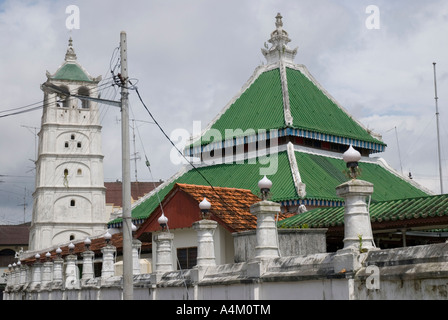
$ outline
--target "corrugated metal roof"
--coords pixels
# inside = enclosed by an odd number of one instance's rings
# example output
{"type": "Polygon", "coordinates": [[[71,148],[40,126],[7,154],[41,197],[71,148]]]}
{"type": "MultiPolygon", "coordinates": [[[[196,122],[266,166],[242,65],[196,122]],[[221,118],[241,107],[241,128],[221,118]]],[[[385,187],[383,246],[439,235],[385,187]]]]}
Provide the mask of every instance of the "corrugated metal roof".
{"type": "MultiPolygon", "coordinates": [[[[286,68],[288,91],[291,113],[293,120],[292,128],[304,130],[313,134],[325,134],[337,141],[337,137],[356,140],[367,149],[372,149],[376,152],[376,145],[385,146],[385,143],[375,138],[331,99],[314,83],[298,69],[286,68]]],[[[261,73],[253,82],[217,120],[212,124],[211,128],[220,131],[221,137],[216,137],[210,129],[194,145],[205,145],[215,141],[223,141],[233,137],[226,136],[226,130],[235,131],[239,129],[241,133],[235,137],[255,135],[259,129],[268,130],[286,128],[285,119],[281,77],[279,67],[261,73]]]]}
{"type": "Polygon", "coordinates": [[[288,88],[291,110],[293,120],[293,127],[337,136],[344,137],[381,144],[385,144],[374,138],[334,102],[299,70],[287,68],[288,88]]]}
{"type": "MultiPolygon", "coordinates": [[[[278,153],[277,157],[271,159],[272,163],[277,163],[277,173],[267,177],[274,183],[271,192],[271,201],[281,202],[293,200],[302,201],[306,199],[343,202],[336,194],[335,188],[349,179],[345,174],[346,164],[342,159],[303,152],[295,151],[296,159],[302,182],[306,184],[306,196],[302,199],[297,193],[291,171],[290,165],[286,151],[278,153]]],[[[258,161],[254,163],[236,164],[222,164],[198,168],[198,170],[213,186],[222,187],[248,189],[257,196],[259,193],[258,182],[261,178],[260,169],[269,166],[258,161]]],[[[361,178],[374,184],[373,202],[402,198],[424,196],[428,194],[403,179],[397,176],[376,163],[360,162],[361,178]]],[[[159,192],[159,198],[163,199],[173,187],[175,183],[180,183],[207,186],[207,182],[196,170],[192,169],[162,188],[159,192]]],[[[134,220],[144,220],[159,204],[157,195],[152,195],[133,209],[132,216],[134,220]]],[[[113,220],[110,224],[118,222],[113,220]]]]}
{"type": "MultiPolygon", "coordinates": [[[[233,188],[238,188],[251,190],[255,195],[259,194],[258,182],[262,177],[260,174],[260,169],[269,166],[258,161],[254,163],[238,164],[221,164],[212,166],[197,168],[213,186],[233,188]]],[[[269,176],[269,179],[274,183],[271,191],[272,201],[280,201],[298,198],[293,181],[290,167],[286,152],[281,152],[271,161],[277,161],[278,169],[275,175],[269,176]]],[[[166,195],[173,187],[175,183],[189,184],[207,186],[208,184],[200,174],[196,170],[192,169],[174,181],[163,188],[159,193],[159,198],[163,199],[166,195]]],[[[158,196],[154,195],[133,209],[132,214],[133,219],[145,219],[159,204],[157,197],[158,196]]]]}
{"type": "MultiPolygon", "coordinates": [[[[384,223],[401,220],[404,221],[414,219],[428,219],[438,217],[446,217],[448,222],[448,194],[441,195],[427,196],[378,202],[370,204],[369,210],[372,223],[384,223]]],[[[317,208],[291,217],[279,222],[279,227],[295,228],[305,224],[312,228],[323,227],[342,226],[344,223],[344,207],[335,207],[331,208],[317,208]]]]}
{"type": "MultiPolygon", "coordinates": [[[[281,86],[279,69],[275,69],[261,74],[253,83],[221,116],[212,126],[211,129],[216,129],[222,134],[222,140],[226,139],[226,130],[241,129],[242,132],[253,129],[255,134],[258,129],[271,129],[282,128],[285,126],[283,108],[282,86],[281,86]]],[[[209,139],[203,139],[202,144],[210,143],[209,139]]],[[[207,136],[208,132],[203,136],[207,136]]]]}
{"type": "MultiPolygon", "coordinates": [[[[332,199],[343,200],[336,196],[335,188],[349,179],[345,172],[347,168],[345,162],[341,159],[301,152],[295,152],[296,159],[301,178],[306,185],[306,197],[312,199],[332,199]]],[[[368,181],[374,184],[374,191],[372,195],[372,201],[381,201],[401,198],[405,198],[423,196],[427,195],[426,193],[411,184],[405,180],[393,174],[381,166],[375,163],[365,162],[359,162],[359,167],[361,171],[360,179],[368,181]]]]}

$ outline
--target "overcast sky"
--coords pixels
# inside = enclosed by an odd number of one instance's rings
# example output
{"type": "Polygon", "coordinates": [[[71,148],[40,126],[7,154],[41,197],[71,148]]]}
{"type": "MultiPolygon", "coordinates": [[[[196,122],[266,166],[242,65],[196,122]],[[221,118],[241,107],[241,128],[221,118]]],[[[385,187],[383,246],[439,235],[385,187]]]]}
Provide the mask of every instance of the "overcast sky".
{"type": "MultiPolygon", "coordinates": [[[[119,43],[120,31],[125,30],[128,36],[129,76],[134,79],[145,102],[168,135],[176,129],[193,130],[193,121],[201,121],[203,129],[240,89],[259,64],[266,62],[260,50],[275,28],[276,12],[282,13],[284,26],[292,41],[290,47],[299,47],[295,62],[304,64],[333,97],[366,126],[381,134],[388,147],[386,152],[379,154],[393,167],[406,175],[411,172],[415,180],[436,193],[440,193],[436,133],[433,62],[437,62],[437,79],[442,160],[445,192],[448,188],[447,144],[448,140],[447,116],[448,100],[448,4],[447,0],[421,1],[389,1],[233,0],[51,1],[15,1],[0,1],[0,83],[1,87],[0,116],[8,114],[7,110],[39,102],[44,97],[39,85],[46,81],[46,70],[53,74],[63,62],[69,37],[73,38],[78,60],[92,76],[110,77],[110,62],[116,63],[114,52],[119,43]],[[72,21],[65,10],[70,4],[79,7],[79,29],[68,30],[66,23],[72,21]],[[373,12],[365,12],[368,5],[375,5],[379,12],[376,20],[371,20],[373,12]]],[[[35,133],[39,128],[42,109],[25,114],[0,118],[0,223],[20,223],[31,218],[34,183],[35,133]]],[[[138,181],[166,180],[181,167],[170,162],[171,146],[156,126],[147,122],[151,120],[135,95],[131,92],[131,118],[136,119],[136,150],[142,158],[138,162],[138,181]],[[145,153],[151,163],[152,177],[145,165],[145,153]]],[[[106,182],[121,179],[120,113],[117,108],[101,106],[103,133],[104,174],[106,182]]],[[[111,86],[105,86],[101,94],[104,99],[120,99],[119,91],[111,86]]],[[[134,165],[132,161],[131,168],[134,180],[134,165]]]]}

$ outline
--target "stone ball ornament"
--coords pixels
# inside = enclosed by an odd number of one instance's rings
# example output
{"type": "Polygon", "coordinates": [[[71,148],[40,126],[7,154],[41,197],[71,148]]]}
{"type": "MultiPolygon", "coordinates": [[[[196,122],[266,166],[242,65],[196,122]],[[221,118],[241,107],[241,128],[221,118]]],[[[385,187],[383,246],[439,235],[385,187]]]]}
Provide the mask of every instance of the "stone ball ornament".
{"type": "Polygon", "coordinates": [[[258,187],[260,188],[262,195],[262,199],[265,200],[266,200],[271,188],[272,188],[272,181],[270,180],[265,176],[258,182],[258,187]]]}
{"type": "Polygon", "coordinates": [[[203,220],[204,219],[207,219],[209,216],[209,211],[211,208],[211,204],[204,196],[204,199],[199,203],[199,207],[201,211],[203,220]]]}
{"type": "Polygon", "coordinates": [[[350,145],[347,151],[345,151],[343,155],[343,159],[346,164],[347,168],[349,168],[349,176],[353,179],[355,179],[360,175],[360,171],[358,167],[358,162],[360,161],[361,157],[361,156],[360,152],[355,149],[354,149],[352,145],[350,145]]]}
{"type": "Polygon", "coordinates": [[[162,227],[162,230],[166,230],[167,228],[168,222],[168,218],[164,215],[163,211],[161,215],[158,219],[158,222],[161,227],[162,227]]]}

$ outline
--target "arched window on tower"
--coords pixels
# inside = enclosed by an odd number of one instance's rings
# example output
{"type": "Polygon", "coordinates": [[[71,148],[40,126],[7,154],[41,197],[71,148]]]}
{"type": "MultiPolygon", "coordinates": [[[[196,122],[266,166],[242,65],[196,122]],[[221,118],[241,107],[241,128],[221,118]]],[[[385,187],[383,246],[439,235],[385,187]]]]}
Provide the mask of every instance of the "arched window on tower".
{"type": "MultiPolygon", "coordinates": [[[[83,96],[90,96],[89,93],[89,89],[85,87],[80,87],[78,90],[78,95],[83,96]]],[[[86,109],[90,108],[89,107],[89,101],[87,100],[81,100],[81,108],[86,109]]]]}
{"type": "MultiPolygon", "coordinates": [[[[67,108],[70,106],[70,98],[67,96],[58,95],[58,101],[62,103],[62,107],[67,108]]],[[[61,89],[61,91],[64,91],[69,92],[69,88],[66,86],[63,85],[59,86],[61,89]]],[[[58,105],[59,107],[59,102],[58,105]]]]}

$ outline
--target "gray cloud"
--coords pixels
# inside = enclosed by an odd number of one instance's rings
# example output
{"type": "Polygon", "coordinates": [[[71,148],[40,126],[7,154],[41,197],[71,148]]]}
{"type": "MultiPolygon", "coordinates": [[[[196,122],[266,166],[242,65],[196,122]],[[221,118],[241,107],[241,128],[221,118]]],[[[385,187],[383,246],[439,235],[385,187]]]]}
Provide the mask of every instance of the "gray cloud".
{"type": "MultiPolygon", "coordinates": [[[[43,95],[38,86],[45,81],[45,71],[54,72],[63,61],[68,38],[72,35],[79,62],[94,76],[108,77],[111,56],[118,45],[120,31],[125,30],[128,35],[130,77],[138,79],[138,88],[149,108],[168,134],[179,127],[192,132],[193,121],[201,121],[204,128],[238,91],[260,63],[265,62],[260,50],[274,28],[274,18],[278,11],[283,15],[284,28],[289,32],[292,47],[300,47],[295,62],[305,64],[318,81],[350,112],[367,126],[382,134],[389,147],[382,155],[395,169],[411,170],[417,181],[438,192],[432,62],[437,61],[439,80],[439,105],[442,125],[447,122],[445,93],[448,80],[446,33],[448,26],[448,4],[443,1],[375,1],[381,12],[381,29],[367,30],[364,23],[369,14],[364,13],[369,1],[257,1],[252,0],[210,1],[189,0],[141,1],[91,1],[6,1],[0,2],[0,58],[3,62],[0,77],[3,92],[0,111],[40,101],[43,95]],[[80,30],[67,31],[65,8],[72,3],[80,7],[80,30]],[[399,145],[396,140],[394,127],[398,129],[399,145]],[[401,161],[397,155],[400,148],[401,161]]],[[[33,190],[34,182],[30,159],[34,159],[34,136],[25,126],[36,127],[40,125],[41,110],[26,114],[0,119],[1,141],[0,174],[31,177],[1,179],[0,189],[15,193],[0,192],[0,220],[19,222],[23,219],[23,189],[33,190]]],[[[144,122],[136,122],[138,127],[136,146],[141,155],[145,150],[155,179],[167,179],[180,168],[169,161],[171,146],[155,126],[144,122]]],[[[120,112],[114,107],[102,107],[104,168],[106,181],[121,179],[120,112]]],[[[151,121],[135,95],[131,93],[132,118],[143,121],[151,121]]],[[[138,164],[138,177],[140,181],[152,179],[142,159],[138,164]]],[[[101,93],[103,98],[119,99],[119,93],[111,87],[101,93]]],[[[32,196],[28,194],[27,221],[31,218],[32,196]]],[[[446,141],[448,133],[442,128],[442,141],[446,141]]]]}

